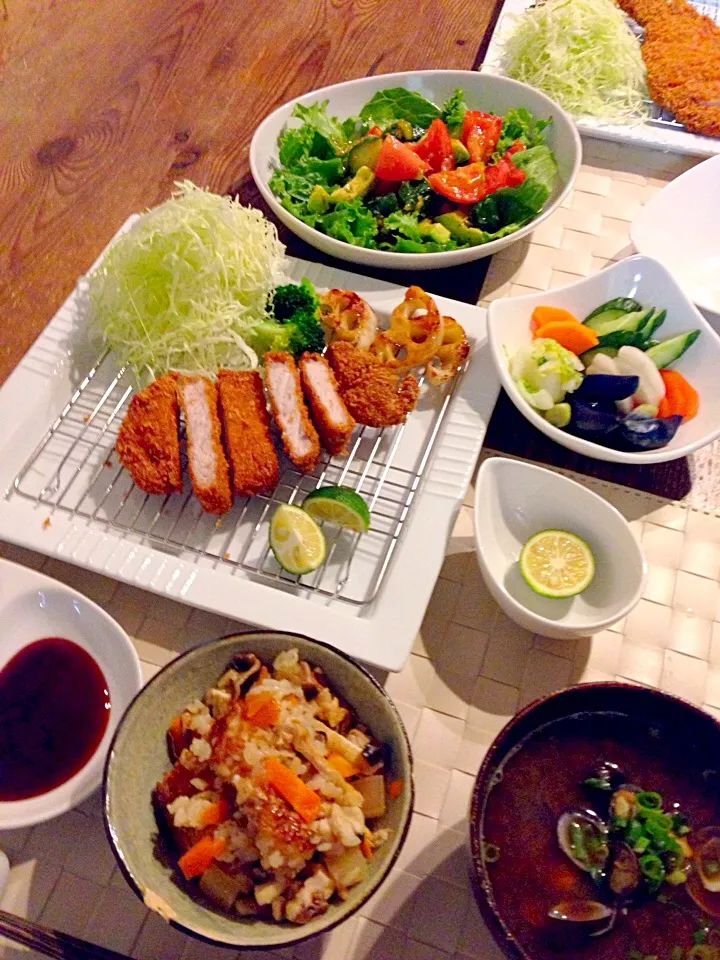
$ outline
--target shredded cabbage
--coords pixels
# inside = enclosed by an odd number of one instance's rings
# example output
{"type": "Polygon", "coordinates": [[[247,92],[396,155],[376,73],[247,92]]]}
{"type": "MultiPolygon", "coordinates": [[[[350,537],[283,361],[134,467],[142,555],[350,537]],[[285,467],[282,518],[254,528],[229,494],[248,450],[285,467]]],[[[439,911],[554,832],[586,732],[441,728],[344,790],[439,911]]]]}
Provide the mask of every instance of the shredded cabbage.
{"type": "Polygon", "coordinates": [[[253,346],[254,328],[269,320],[268,297],[281,278],[285,252],[274,227],[260,212],[231,199],[206,191],[187,181],[180,184],[170,199],[147,212],[110,247],[97,269],[89,276],[89,293],[93,307],[93,325],[122,364],[128,363],[139,377],[156,376],[170,369],[214,374],[219,367],[255,368],[259,360],[253,346]]]}
{"type": "Polygon", "coordinates": [[[538,338],[518,350],[510,362],[510,373],[517,386],[520,393],[529,404],[537,409],[545,411],[563,400],[566,394],[577,389],[582,382],[583,365],[577,356],[562,346],[557,341],[547,338],[538,338]]]}
{"type": "Polygon", "coordinates": [[[612,0],[548,0],[537,4],[514,18],[514,26],[503,41],[503,66],[507,75],[541,90],[575,116],[590,116],[605,122],[624,123],[640,121],[647,116],[645,70],[639,42],[632,32],[624,15],[612,0]]]}

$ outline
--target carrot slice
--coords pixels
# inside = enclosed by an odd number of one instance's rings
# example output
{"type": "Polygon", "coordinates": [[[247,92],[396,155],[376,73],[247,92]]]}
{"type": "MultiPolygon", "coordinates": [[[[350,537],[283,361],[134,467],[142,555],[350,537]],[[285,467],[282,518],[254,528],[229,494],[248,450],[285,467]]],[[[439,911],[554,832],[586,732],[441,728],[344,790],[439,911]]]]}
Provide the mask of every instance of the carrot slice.
{"type": "Polygon", "coordinates": [[[268,757],[265,762],[265,766],[268,782],[293,808],[306,822],[311,822],[316,817],[321,805],[321,799],[319,795],[305,784],[296,774],[274,757],[268,757]]]}
{"type": "Polygon", "coordinates": [[[574,319],[563,321],[551,321],[538,328],[534,334],[534,338],[548,338],[554,340],[573,353],[578,355],[598,345],[598,336],[595,331],[574,319]]]}
{"type": "Polygon", "coordinates": [[[343,777],[346,779],[354,775],[358,772],[355,766],[338,753],[330,753],[327,758],[328,763],[343,777]]]}
{"type": "Polygon", "coordinates": [[[198,818],[200,825],[204,827],[218,825],[230,817],[230,807],[224,799],[220,800],[209,805],[201,812],[198,818]]]}
{"type": "Polygon", "coordinates": [[[547,305],[537,305],[533,311],[531,318],[531,331],[534,335],[537,329],[549,322],[567,322],[571,321],[580,322],[573,314],[563,308],[547,305]]]}
{"type": "Polygon", "coordinates": [[[399,796],[402,791],[403,787],[403,779],[397,779],[390,782],[387,789],[388,794],[391,799],[395,799],[399,796]]]}
{"type": "Polygon", "coordinates": [[[262,691],[258,693],[248,695],[245,700],[245,713],[248,720],[257,726],[266,727],[272,726],[277,723],[280,715],[280,706],[269,691],[262,691]]]}
{"type": "Polygon", "coordinates": [[[216,838],[210,835],[201,838],[179,858],[178,865],[186,879],[190,879],[201,874],[211,865],[213,861],[225,848],[225,841],[221,838],[216,838]]]}
{"type": "Polygon", "coordinates": [[[675,415],[681,415],[684,421],[695,416],[699,408],[699,396],[697,392],[680,372],[672,369],[663,369],[659,371],[665,385],[666,393],[658,406],[658,417],[665,417],[675,415]]]}
{"type": "Polygon", "coordinates": [[[172,742],[176,757],[180,756],[185,744],[184,730],[181,715],[176,715],[170,722],[167,732],[167,736],[172,742]]]}
{"type": "Polygon", "coordinates": [[[366,828],[360,845],[360,849],[364,857],[369,860],[373,857],[373,848],[371,840],[371,832],[366,828]]]}

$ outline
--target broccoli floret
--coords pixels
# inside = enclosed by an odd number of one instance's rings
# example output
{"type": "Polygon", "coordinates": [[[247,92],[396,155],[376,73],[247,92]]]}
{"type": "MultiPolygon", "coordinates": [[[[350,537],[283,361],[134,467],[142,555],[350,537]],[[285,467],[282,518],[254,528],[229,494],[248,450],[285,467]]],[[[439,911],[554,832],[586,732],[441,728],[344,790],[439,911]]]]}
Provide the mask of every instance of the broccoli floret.
{"type": "Polygon", "coordinates": [[[254,325],[252,332],[248,337],[248,341],[253,350],[261,357],[266,351],[293,351],[292,343],[294,330],[290,325],[281,325],[272,320],[261,320],[254,325]]]}
{"type": "Polygon", "coordinates": [[[293,318],[296,311],[307,311],[312,314],[319,306],[319,302],[312,284],[307,278],[303,278],[300,284],[287,284],[276,287],[273,294],[273,310],[276,320],[282,323],[293,318]]]}
{"type": "Polygon", "coordinates": [[[283,329],[290,330],[290,344],[289,349],[296,357],[305,351],[314,352],[321,352],[325,347],[325,335],[322,327],[314,311],[301,310],[294,314],[291,321],[284,324],[283,329]]]}

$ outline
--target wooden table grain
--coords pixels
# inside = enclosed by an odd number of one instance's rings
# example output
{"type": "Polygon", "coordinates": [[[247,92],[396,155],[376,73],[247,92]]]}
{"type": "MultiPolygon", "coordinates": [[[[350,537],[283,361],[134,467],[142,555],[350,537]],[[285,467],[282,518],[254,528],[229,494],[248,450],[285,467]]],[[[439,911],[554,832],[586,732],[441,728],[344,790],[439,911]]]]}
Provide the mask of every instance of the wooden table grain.
{"type": "MultiPolygon", "coordinates": [[[[251,134],[262,119],[279,104],[314,88],[356,77],[423,68],[471,69],[479,62],[496,0],[229,0],[7,0],[0,8],[0,380],[5,379],[127,215],[166,199],[175,180],[186,178],[219,192],[231,192],[260,205],[249,174],[248,151],[251,134]]],[[[464,300],[476,295],[485,272],[478,267],[438,279],[434,289],[452,290],[464,300]]],[[[317,258],[316,253],[283,232],[292,253],[317,258]]]]}

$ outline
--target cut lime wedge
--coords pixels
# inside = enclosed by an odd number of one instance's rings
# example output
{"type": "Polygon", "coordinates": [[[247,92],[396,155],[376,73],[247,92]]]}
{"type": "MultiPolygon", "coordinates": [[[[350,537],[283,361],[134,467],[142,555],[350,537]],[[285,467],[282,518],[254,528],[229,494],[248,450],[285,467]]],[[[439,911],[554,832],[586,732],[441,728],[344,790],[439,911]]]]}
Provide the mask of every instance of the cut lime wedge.
{"type": "Polygon", "coordinates": [[[555,599],[571,597],[585,590],[593,579],[595,568],[593,555],[587,543],[574,533],[550,528],[530,537],[523,546],[519,559],[520,570],[528,585],[538,594],[555,599]]]}
{"type": "Polygon", "coordinates": [[[275,511],[270,522],[269,535],[270,548],[281,567],[289,573],[300,575],[309,573],[318,568],[323,562],[326,554],[325,538],[321,530],[309,514],[298,507],[291,505],[281,505],[275,511]]]}
{"type": "Polygon", "coordinates": [[[334,523],[342,527],[358,532],[366,532],[370,525],[370,511],[363,497],[350,488],[342,486],[325,486],[317,489],[308,494],[303,503],[303,509],[312,516],[315,520],[334,523]]]}

